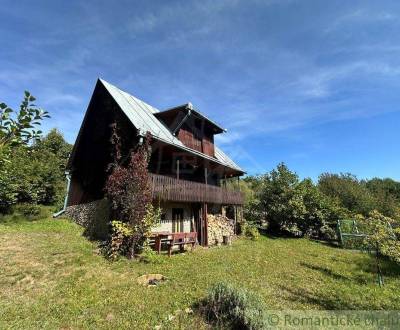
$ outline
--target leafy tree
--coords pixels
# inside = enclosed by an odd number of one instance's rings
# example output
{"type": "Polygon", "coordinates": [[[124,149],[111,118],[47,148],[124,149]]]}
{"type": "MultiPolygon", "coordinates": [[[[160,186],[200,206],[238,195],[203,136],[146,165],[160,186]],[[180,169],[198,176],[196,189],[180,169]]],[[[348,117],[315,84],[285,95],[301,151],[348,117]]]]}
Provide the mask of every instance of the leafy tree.
{"type": "Polygon", "coordinates": [[[23,100],[21,103],[18,113],[4,103],[0,103],[0,148],[6,144],[17,145],[23,144],[27,145],[31,141],[40,138],[42,131],[35,128],[41,124],[41,121],[45,118],[49,118],[48,112],[38,108],[33,102],[37,99],[27,91],[25,91],[23,100]]]}
{"type": "Polygon", "coordinates": [[[259,195],[260,205],[261,209],[265,211],[269,224],[269,229],[275,232],[286,231],[294,234],[298,231],[296,218],[303,215],[304,211],[299,197],[296,193],[296,187],[299,183],[298,176],[287,168],[285,164],[282,163],[277,166],[277,168],[266,174],[261,176],[261,187],[259,195]]]}
{"type": "Polygon", "coordinates": [[[7,156],[7,160],[0,169],[0,212],[5,213],[9,211],[11,206],[16,203],[52,204],[61,202],[65,194],[65,178],[64,173],[68,155],[67,151],[71,150],[71,145],[65,142],[61,134],[53,129],[44,139],[29,146],[17,145],[12,147],[12,151],[7,156]],[[52,149],[47,147],[47,143],[55,138],[58,140],[57,148],[52,149]]]}
{"type": "Polygon", "coordinates": [[[113,213],[113,217],[124,224],[129,227],[129,237],[124,240],[124,246],[120,249],[126,251],[127,256],[131,258],[143,248],[149,228],[153,225],[152,218],[147,216],[147,210],[152,201],[151,190],[149,183],[148,168],[149,135],[145,140],[144,144],[138,146],[136,151],[131,152],[129,163],[126,165],[122,164],[119,139],[116,126],[114,126],[112,139],[115,149],[114,155],[115,159],[113,164],[111,164],[111,173],[108,178],[106,183],[105,190],[107,198],[111,201],[113,213]]]}
{"type": "Polygon", "coordinates": [[[391,218],[400,219],[400,183],[390,179],[380,179],[376,178],[369,180],[358,180],[353,174],[335,174],[325,173],[319,176],[318,189],[330,198],[332,202],[348,210],[353,214],[360,214],[367,216],[374,209],[391,218]]]}
{"type": "Polygon", "coordinates": [[[13,167],[9,158],[10,154],[11,154],[9,146],[4,146],[0,148],[0,213],[5,213],[9,211],[11,205],[15,204],[17,201],[18,192],[16,181],[15,183],[11,174],[13,167]]]}
{"type": "MultiPolygon", "coordinates": [[[[48,112],[44,111],[33,104],[35,98],[26,90],[18,113],[4,103],[0,103],[0,212],[8,212],[11,206],[18,201],[24,195],[40,195],[42,187],[35,188],[28,184],[35,180],[31,178],[27,181],[26,179],[29,172],[25,170],[30,166],[33,168],[37,167],[35,161],[31,162],[29,151],[21,149],[24,147],[28,147],[32,141],[36,141],[41,137],[42,131],[37,129],[43,119],[49,117],[48,112]],[[23,162],[20,158],[24,158],[23,162]]],[[[32,198],[36,200],[40,198],[32,198]]],[[[38,167],[39,171],[42,168],[38,167]]]]}
{"type": "Polygon", "coordinates": [[[272,171],[260,176],[246,178],[245,180],[254,192],[245,204],[245,209],[244,213],[247,221],[259,226],[268,227],[270,232],[277,233],[286,233],[297,236],[317,236],[323,239],[327,239],[331,240],[336,238],[336,227],[337,219],[347,214],[346,210],[333,200],[326,197],[310,179],[300,180],[296,173],[289,170],[285,164],[281,163],[272,171]]]}
{"type": "Polygon", "coordinates": [[[369,190],[373,193],[379,193],[383,192],[384,194],[393,196],[396,200],[400,201],[400,182],[398,182],[392,179],[388,178],[382,179],[378,178],[374,178],[366,182],[366,185],[369,190]]]}
{"type": "Polygon", "coordinates": [[[53,161],[58,169],[57,173],[61,178],[64,182],[66,168],[69,157],[72,151],[72,145],[65,141],[63,136],[60,131],[55,128],[53,128],[46,136],[35,143],[34,148],[36,151],[44,153],[49,153],[54,156],[53,161]]]}
{"type": "Polygon", "coordinates": [[[322,194],[310,179],[305,179],[299,183],[297,188],[298,194],[302,196],[302,202],[304,206],[305,212],[303,213],[301,221],[298,222],[298,226],[301,231],[309,235],[317,235],[320,228],[325,225],[326,221],[329,217],[330,213],[332,210],[328,207],[326,198],[322,194]]]}
{"type": "Polygon", "coordinates": [[[386,216],[396,219],[400,220],[400,183],[388,178],[384,179],[374,178],[366,182],[366,186],[368,190],[372,193],[375,199],[376,209],[386,216]]]}
{"type": "Polygon", "coordinates": [[[318,187],[322,193],[333,199],[343,207],[353,212],[366,215],[376,207],[374,198],[363,182],[359,181],[354,175],[347,173],[336,174],[324,173],[319,176],[318,187]]]}
{"type": "Polygon", "coordinates": [[[269,228],[272,232],[279,233],[285,232],[296,236],[311,235],[319,235],[322,227],[326,225],[326,220],[331,217],[330,213],[332,210],[328,204],[326,199],[319,191],[310,179],[300,181],[297,175],[289,170],[284,163],[278,165],[276,169],[260,177],[260,190],[258,194],[259,205],[268,222],[269,228]]]}
{"type": "Polygon", "coordinates": [[[266,216],[261,206],[259,197],[260,193],[261,179],[257,176],[250,176],[240,180],[240,190],[244,195],[244,204],[243,213],[244,217],[247,223],[256,225],[263,228],[267,228],[267,223],[266,216]]]}
{"type": "Polygon", "coordinates": [[[396,227],[395,220],[385,216],[375,210],[370,213],[368,217],[359,219],[363,227],[363,231],[367,234],[364,239],[364,244],[370,249],[375,251],[376,259],[375,257],[379,284],[383,286],[383,279],[381,265],[382,256],[385,256],[400,264],[400,228],[396,227]]]}

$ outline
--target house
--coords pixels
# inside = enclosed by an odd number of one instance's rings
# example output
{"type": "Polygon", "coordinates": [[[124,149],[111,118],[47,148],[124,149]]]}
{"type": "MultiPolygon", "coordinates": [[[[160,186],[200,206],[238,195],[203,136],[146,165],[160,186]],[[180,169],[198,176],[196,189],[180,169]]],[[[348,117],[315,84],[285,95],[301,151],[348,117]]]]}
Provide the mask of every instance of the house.
{"type": "Polygon", "coordinates": [[[215,231],[225,228],[232,228],[241,216],[241,207],[243,203],[243,197],[241,192],[227,187],[227,182],[244,174],[242,169],[215,145],[213,136],[226,132],[222,127],[201,113],[189,103],[161,111],[99,78],[96,85],[68,163],[68,191],[65,204],[67,212],[83,224],[97,212],[104,197],[104,187],[107,176],[107,169],[112,160],[112,146],[110,142],[112,124],[116,123],[122,132],[121,137],[122,149],[126,154],[149,133],[151,137],[151,153],[149,168],[153,199],[162,208],[162,220],[154,232],[198,232],[198,241],[203,245],[215,244],[218,236],[215,231]],[[210,220],[214,225],[213,229],[210,224],[210,220]]]}

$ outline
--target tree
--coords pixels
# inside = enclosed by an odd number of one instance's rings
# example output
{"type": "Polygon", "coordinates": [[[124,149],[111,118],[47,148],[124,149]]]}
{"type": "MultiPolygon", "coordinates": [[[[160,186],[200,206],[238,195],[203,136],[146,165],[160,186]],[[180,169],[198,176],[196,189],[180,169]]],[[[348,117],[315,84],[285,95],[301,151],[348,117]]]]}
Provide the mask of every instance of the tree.
{"type": "Polygon", "coordinates": [[[65,177],[64,173],[71,145],[67,143],[59,132],[52,130],[49,134],[42,139],[29,146],[17,145],[12,148],[12,152],[7,155],[7,160],[0,170],[0,212],[5,213],[10,210],[11,206],[16,203],[27,203],[51,205],[57,203],[61,203],[65,193],[65,177]],[[49,144],[54,146],[54,148],[49,147],[49,144]]]}
{"type": "Polygon", "coordinates": [[[125,241],[126,246],[123,250],[127,251],[128,257],[132,258],[143,247],[149,228],[153,225],[152,221],[153,217],[147,217],[149,206],[152,200],[148,171],[149,144],[150,136],[148,135],[143,144],[137,146],[136,150],[130,153],[129,163],[125,166],[122,162],[120,148],[119,139],[116,126],[114,124],[112,140],[115,149],[114,156],[114,163],[110,165],[111,171],[105,186],[106,197],[111,201],[114,219],[118,220],[128,227],[129,236],[125,241]]]}
{"type": "Polygon", "coordinates": [[[38,108],[33,102],[37,99],[27,91],[25,91],[23,100],[21,103],[20,108],[18,113],[4,103],[0,103],[0,147],[4,146],[8,144],[13,145],[18,145],[22,144],[26,145],[33,140],[40,138],[42,131],[35,128],[41,124],[41,121],[45,118],[49,118],[48,112],[38,108]]]}
{"type": "MultiPolygon", "coordinates": [[[[18,113],[4,103],[0,103],[0,212],[8,212],[13,204],[20,200],[21,192],[21,186],[25,193],[28,191],[32,194],[41,194],[37,189],[30,189],[32,180],[27,181],[23,180],[27,175],[26,167],[31,164],[33,168],[36,164],[32,164],[28,150],[21,150],[21,148],[29,146],[32,141],[36,141],[41,137],[42,131],[36,129],[41,123],[43,119],[49,117],[48,112],[38,108],[34,103],[35,97],[25,90],[24,98],[21,104],[18,113]],[[24,161],[19,161],[21,158],[25,157],[24,161]]],[[[39,191],[42,188],[38,187],[39,191]]]]}
{"type": "Polygon", "coordinates": [[[48,152],[56,156],[54,160],[55,160],[59,169],[58,173],[64,178],[64,175],[69,157],[72,151],[72,145],[65,141],[63,136],[60,131],[53,127],[45,137],[37,141],[34,146],[35,150],[42,152],[48,152]]]}
{"type": "Polygon", "coordinates": [[[298,222],[298,226],[301,231],[309,235],[318,235],[320,228],[324,226],[326,222],[330,215],[331,209],[328,207],[326,198],[322,194],[310,179],[305,179],[301,181],[297,187],[298,193],[302,198],[302,202],[304,206],[305,212],[303,213],[301,221],[298,222]]]}
{"type": "Polygon", "coordinates": [[[273,170],[260,177],[261,182],[258,197],[260,206],[262,211],[266,216],[271,231],[277,233],[288,233],[296,236],[313,235],[319,235],[320,228],[325,225],[325,221],[329,214],[330,210],[326,205],[326,201],[324,197],[318,190],[310,179],[300,181],[297,175],[289,170],[285,164],[281,163],[273,170]]]}
{"type": "Polygon", "coordinates": [[[324,173],[319,176],[318,185],[319,190],[327,196],[339,203],[342,206],[355,213],[366,215],[371,211],[376,208],[376,206],[374,198],[370,191],[366,188],[365,182],[359,181],[354,175],[347,173],[336,174],[324,173]]]}
{"type": "Polygon", "coordinates": [[[400,183],[388,178],[384,179],[374,178],[367,181],[366,184],[367,189],[373,194],[375,201],[376,205],[376,209],[383,214],[389,217],[400,220],[400,183]]]}
{"type": "Polygon", "coordinates": [[[395,222],[392,218],[386,217],[377,211],[375,210],[370,213],[368,217],[359,219],[359,220],[363,227],[363,231],[367,234],[364,239],[364,244],[371,250],[375,251],[377,272],[379,285],[383,285],[383,278],[381,266],[381,260],[383,256],[387,257],[400,264],[400,228],[396,227],[392,228],[395,222]]]}

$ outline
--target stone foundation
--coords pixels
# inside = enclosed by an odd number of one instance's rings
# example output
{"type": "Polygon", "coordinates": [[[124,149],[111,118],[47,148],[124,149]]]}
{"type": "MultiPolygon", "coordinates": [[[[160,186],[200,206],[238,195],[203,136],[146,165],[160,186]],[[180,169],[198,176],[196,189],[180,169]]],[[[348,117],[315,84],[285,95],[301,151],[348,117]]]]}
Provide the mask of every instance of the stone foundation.
{"type": "Polygon", "coordinates": [[[76,205],[68,206],[64,214],[67,217],[71,218],[75,222],[82,226],[86,229],[84,234],[89,237],[99,239],[103,239],[107,237],[109,228],[108,229],[108,224],[110,220],[110,207],[109,202],[105,199],[101,199],[93,202],[76,205]]]}
{"type": "Polygon", "coordinates": [[[217,245],[223,243],[223,236],[227,236],[231,239],[234,235],[234,221],[230,219],[223,215],[219,214],[215,215],[209,214],[207,215],[208,223],[208,241],[209,245],[217,245]]]}

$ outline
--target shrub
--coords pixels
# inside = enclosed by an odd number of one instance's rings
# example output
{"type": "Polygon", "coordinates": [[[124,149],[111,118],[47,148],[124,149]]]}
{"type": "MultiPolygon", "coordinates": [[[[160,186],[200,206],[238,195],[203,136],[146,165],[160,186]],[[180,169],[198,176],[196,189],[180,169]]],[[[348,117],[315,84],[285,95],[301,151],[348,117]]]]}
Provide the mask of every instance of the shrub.
{"type": "Polygon", "coordinates": [[[324,226],[329,214],[329,210],[325,196],[320,192],[310,179],[300,180],[297,174],[289,170],[285,164],[279,164],[277,168],[259,178],[260,182],[259,189],[257,196],[259,201],[258,206],[260,209],[259,213],[265,216],[269,226],[269,230],[276,234],[288,234],[294,236],[315,236],[318,232],[320,227],[324,226]]]}
{"type": "Polygon", "coordinates": [[[39,205],[33,204],[23,203],[21,204],[17,204],[14,208],[14,212],[29,218],[33,218],[39,216],[41,212],[41,208],[39,205]]]}
{"type": "Polygon", "coordinates": [[[119,256],[135,257],[130,254],[131,242],[133,236],[138,235],[138,231],[142,238],[141,247],[137,246],[135,250],[136,255],[140,254],[143,261],[156,263],[158,255],[154,256],[148,243],[148,239],[151,229],[156,223],[160,221],[161,213],[161,208],[155,208],[152,204],[146,205],[146,213],[139,226],[133,228],[130,223],[126,223],[118,220],[113,220],[111,223],[111,233],[109,239],[107,240],[102,248],[104,253],[109,259],[114,260],[118,259],[119,256]]]}
{"type": "Polygon", "coordinates": [[[70,150],[70,145],[64,141],[61,135],[53,130],[41,141],[35,142],[35,145],[12,147],[5,146],[0,146],[0,213],[11,213],[13,204],[20,203],[41,204],[50,205],[56,203],[62,206],[62,202],[59,203],[65,195],[65,181],[64,172],[68,155],[65,154],[70,150]],[[56,144],[59,148],[51,148],[46,144],[52,141],[56,136],[61,143],[56,144]]]}
{"type": "Polygon", "coordinates": [[[146,235],[150,229],[154,224],[148,222],[154,220],[149,215],[149,207],[152,201],[151,188],[149,184],[148,168],[150,136],[148,134],[143,144],[139,144],[136,150],[129,153],[129,164],[124,164],[124,159],[121,159],[121,146],[116,124],[114,124],[111,140],[114,147],[114,157],[113,161],[109,166],[111,172],[107,179],[105,187],[105,192],[107,197],[111,203],[113,217],[118,219],[128,226],[132,230],[129,239],[122,240],[122,244],[125,246],[124,251],[129,258],[133,258],[136,254],[140,253],[146,240],[146,235]]]}
{"type": "Polygon", "coordinates": [[[144,246],[141,255],[140,253],[141,258],[140,260],[146,263],[159,264],[163,262],[163,257],[151,248],[147,241],[144,246]]]}
{"type": "Polygon", "coordinates": [[[5,223],[13,223],[25,221],[32,221],[45,218],[49,216],[49,211],[46,207],[39,205],[33,204],[24,203],[20,204],[17,204],[13,206],[8,214],[0,215],[0,222],[5,223]]]}
{"type": "Polygon", "coordinates": [[[20,216],[24,217],[24,220],[36,220],[45,218],[49,216],[49,211],[45,206],[41,205],[25,203],[21,203],[23,204],[19,204],[15,205],[13,209],[14,215],[20,216]]]}
{"type": "Polygon", "coordinates": [[[337,235],[336,230],[331,227],[328,225],[323,225],[319,230],[319,238],[320,238],[327,241],[333,241],[337,240],[337,235]]]}
{"type": "Polygon", "coordinates": [[[209,322],[215,323],[217,327],[224,327],[238,329],[263,329],[267,326],[266,317],[266,307],[260,297],[244,289],[237,288],[228,284],[222,283],[217,283],[210,289],[208,294],[202,303],[202,311],[209,322]]]}
{"type": "Polygon", "coordinates": [[[111,234],[110,239],[108,244],[105,248],[105,252],[106,256],[112,260],[116,260],[121,255],[126,254],[126,242],[132,234],[132,231],[129,225],[117,220],[113,220],[111,223],[111,234]]]}
{"type": "Polygon", "coordinates": [[[241,229],[244,236],[253,240],[257,240],[260,236],[260,234],[258,229],[256,226],[245,223],[244,222],[241,229]]]}

